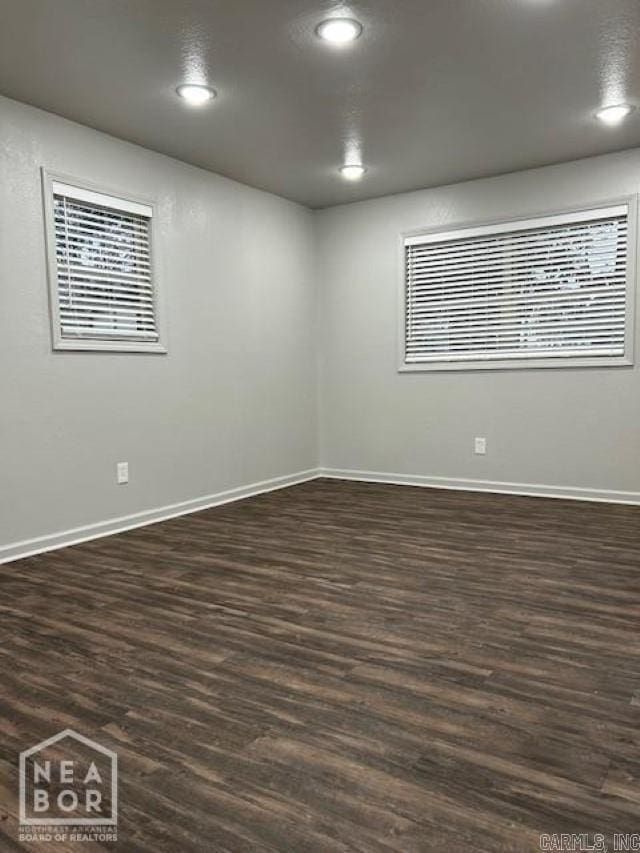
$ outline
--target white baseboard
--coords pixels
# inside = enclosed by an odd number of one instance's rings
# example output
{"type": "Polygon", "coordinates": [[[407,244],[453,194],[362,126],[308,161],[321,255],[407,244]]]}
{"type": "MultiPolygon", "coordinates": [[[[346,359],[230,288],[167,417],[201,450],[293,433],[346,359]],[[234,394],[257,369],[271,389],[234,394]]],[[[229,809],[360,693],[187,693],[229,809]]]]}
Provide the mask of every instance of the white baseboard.
{"type": "Polygon", "coordinates": [[[344,469],[322,468],[308,470],[251,484],[210,495],[165,506],[6,545],[0,547],[0,565],[42,553],[133,529],[312,480],[318,477],[385,484],[416,486],[430,488],[508,494],[525,496],[640,505],[640,492],[621,491],[584,488],[417,475],[412,475],[344,469]]]}
{"type": "Polygon", "coordinates": [[[317,468],[251,484],[218,493],[112,519],[14,543],[0,547],[0,564],[13,561],[48,551],[111,535],[246,498],[311,480],[318,476],[317,468]]]}
{"type": "Polygon", "coordinates": [[[625,504],[640,505],[640,492],[605,490],[587,488],[468,479],[418,475],[412,475],[344,469],[323,468],[318,470],[318,476],[327,478],[400,485],[408,485],[431,488],[495,493],[515,495],[625,504]]]}

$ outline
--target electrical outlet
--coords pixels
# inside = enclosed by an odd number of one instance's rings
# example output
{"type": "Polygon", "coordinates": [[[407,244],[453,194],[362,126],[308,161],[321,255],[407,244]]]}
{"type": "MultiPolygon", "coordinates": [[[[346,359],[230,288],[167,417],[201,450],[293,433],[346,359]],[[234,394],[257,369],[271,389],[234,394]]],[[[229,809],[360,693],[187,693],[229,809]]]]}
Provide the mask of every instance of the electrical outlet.
{"type": "Polygon", "coordinates": [[[474,452],[478,455],[486,455],[486,437],[475,437],[474,452]]]}
{"type": "Polygon", "coordinates": [[[124,484],[128,483],[129,479],[129,475],[128,462],[119,462],[116,467],[117,479],[117,484],[124,484]]]}

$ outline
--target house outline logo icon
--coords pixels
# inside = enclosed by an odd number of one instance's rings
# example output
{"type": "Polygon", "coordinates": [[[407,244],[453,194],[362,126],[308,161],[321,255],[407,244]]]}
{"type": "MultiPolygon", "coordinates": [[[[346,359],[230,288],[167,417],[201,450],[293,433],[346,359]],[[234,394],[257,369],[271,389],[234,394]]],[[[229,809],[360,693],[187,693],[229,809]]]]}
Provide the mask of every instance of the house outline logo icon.
{"type": "Polygon", "coordinates": [[[27,826],[117,826],[117,753],[82,735],[68,728],[20,753],[19,758],[19,809],[20,823],[27,826]],[[66,818],[42,817],[27,817],[26,801],[27,761],[30,757],[67,738],[71,738],[108,758],[110,763],[110,776],[111,812],[110,817],[98,816],[91,818],[70,817],[66,818]]]}

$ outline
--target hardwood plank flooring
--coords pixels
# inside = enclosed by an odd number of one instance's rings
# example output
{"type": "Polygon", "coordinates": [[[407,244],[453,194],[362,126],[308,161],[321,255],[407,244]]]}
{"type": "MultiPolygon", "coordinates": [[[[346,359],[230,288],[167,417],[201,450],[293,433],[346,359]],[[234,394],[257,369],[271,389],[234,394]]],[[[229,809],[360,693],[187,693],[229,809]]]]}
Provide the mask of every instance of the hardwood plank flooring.
{"type": "Polygon", "coordinates": [[[69,845],[63,849],[146,851],[319,851],[444,851],[454,853],[539,850],[540,833],[620,833],[640,833],[640,509],[632,507],[320,480],[0,567],[0,850],[53,850],[62,846],[18,842],[17,753],[68,726],[119,753],[120,814],[118,843],[69,845]]]}

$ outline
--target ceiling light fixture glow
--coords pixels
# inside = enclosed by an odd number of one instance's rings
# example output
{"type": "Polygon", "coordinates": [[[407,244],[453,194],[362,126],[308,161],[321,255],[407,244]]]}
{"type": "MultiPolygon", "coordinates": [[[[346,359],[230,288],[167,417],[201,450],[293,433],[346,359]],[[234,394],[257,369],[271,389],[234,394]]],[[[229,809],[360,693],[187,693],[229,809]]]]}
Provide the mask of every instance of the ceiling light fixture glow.
{"type": "Polygon", "coordinates": [[[348,164],[340,167],[340,173],[345,180],[356,181],[361,179],[366,171],[365,167],[359,164],[348,164]]]}
{"type": "Polygon", "coordinates": [[[339,45],[345,44],[354,41],[361,35],[363,28],[359,22],[353,19],[347,18],[330,18],[320,23],[316,29],[316,33],[318,37],[332,44],[339,45]]]}
{"type": "Polygon", "coordinates": [[[215,90],[205,85],[199,84],[184,84],[177,87],[176,92],[182,98],[191,106],[201,106],[215,98],[216,94],[215,90]]]}
{"type": "Polygon", "coordinates": [[[598,119],[607,125],[614,126],[621,123],[635,108],[628,104],[619,104],[606,107],[599,110],[595,114],[598,119]]]}

